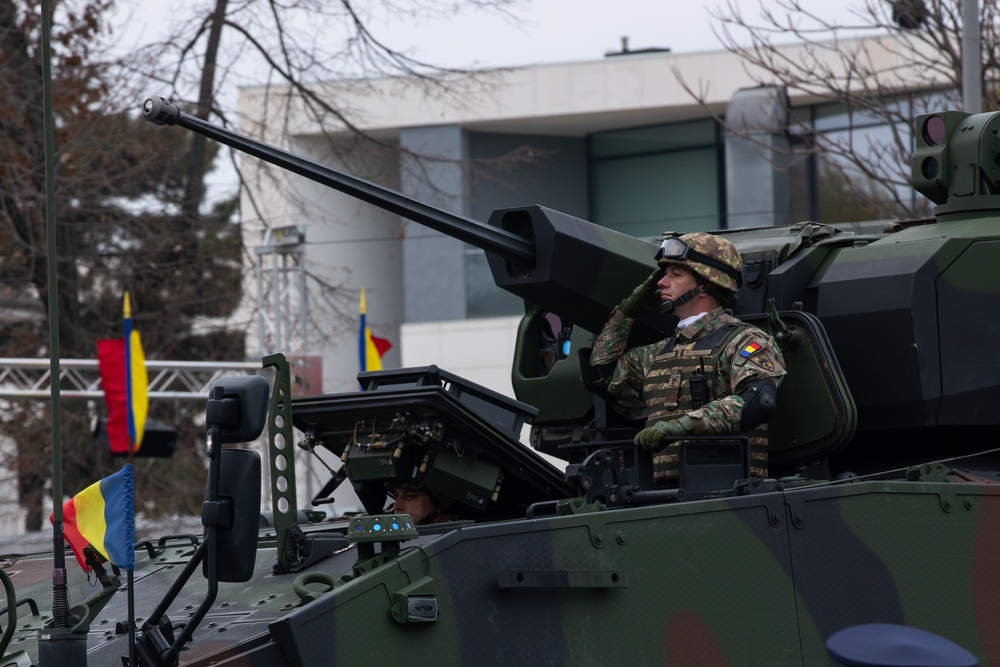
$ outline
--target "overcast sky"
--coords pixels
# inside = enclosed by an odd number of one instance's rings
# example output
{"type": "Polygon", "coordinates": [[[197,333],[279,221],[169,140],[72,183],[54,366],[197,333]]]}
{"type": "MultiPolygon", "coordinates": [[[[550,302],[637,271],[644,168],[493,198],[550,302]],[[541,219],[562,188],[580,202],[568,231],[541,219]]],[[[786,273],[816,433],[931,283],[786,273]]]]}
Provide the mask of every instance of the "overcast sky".
{"type": "MultiPolygon", "coordinates": [[[[726,4],[726,0],[523,0],[522,6],[514,10],[515,20],[506,19],[493,12],[467,11],[447,19],[415,21],[407,17],[379,28],[378,35],[393,47],[406,50],[415,57],[441,66],[509,66],[600,59],[608,52],[621,50],[622,37],[627,37],[630,49],[669,48],[676,53],[719,49],[721,45],[714,35],[709,10],[726,4]]],[[[184,16],[187,2],[164,2],[160,0],[119,0],[120,12],[134,12],[123,37],[126,42],[146,41],[173,17],[184,16]]],[[[859,0],[800,0],[801,4],[822,14],[849,20],[847,6],[856,5],[859,0]]],[[[759,15],[760,0],[730,0],[749,16],[759,15]]],[[[772,0],[764,0],[767,7],[776,8],[772,0]]]]}
{"type": "Polygon", "coordinates": [[[710,18],[707,9],[717,3],[679,0],[533,0],[519,13],[517,22],[508,21],[488,13],[479,12],[448,21],[438,21],[419,27],[390,24],[388,34],[401,42],[408,42],[427,59],[450,64],[480,64],[488,66],[503,66],[601,59],[606,52],[621,50],[621,37],[627,37],[631,49],[658,47],[680,52],[718,48],[719,44],[712,34],[710,18]]]}

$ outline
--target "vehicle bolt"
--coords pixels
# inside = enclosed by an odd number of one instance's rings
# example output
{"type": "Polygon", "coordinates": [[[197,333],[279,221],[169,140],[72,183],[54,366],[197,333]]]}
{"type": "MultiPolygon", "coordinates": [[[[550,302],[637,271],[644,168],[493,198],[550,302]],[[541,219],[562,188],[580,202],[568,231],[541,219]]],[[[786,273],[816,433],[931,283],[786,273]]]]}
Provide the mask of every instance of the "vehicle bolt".
{"type": "Polygon", "coordinates": [[[626,543],[626,537],[624,532],[620,531],[617,534],[617,540],[618,544],[623,545],[626,543]]]}
{"type": "Polygon", "coordinates": [[[953,503],[951,498],[946,498],[942,500],[942,508],[946,511],[950,512],[953,508],[953,503]]]}
{"type": "Polygon", "coordinates": [[[967,497],[964,502],[965,508],[969,510],[973,509],[975,504],[973,498],[969,497],[967,497]]]}
{"type": "Polygon", "coordinates": [[[603,535],[600,533],[595,533],[593,537],[593,542],[595,546],[599,547],[603,546],[603,535]]]}

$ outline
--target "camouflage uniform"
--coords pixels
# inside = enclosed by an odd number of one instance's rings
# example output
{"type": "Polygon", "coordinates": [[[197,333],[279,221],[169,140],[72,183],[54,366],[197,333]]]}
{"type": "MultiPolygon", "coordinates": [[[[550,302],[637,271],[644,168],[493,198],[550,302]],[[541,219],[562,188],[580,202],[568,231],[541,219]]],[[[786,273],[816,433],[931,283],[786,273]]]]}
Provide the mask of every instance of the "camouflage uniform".
{"type": "MultiPolygon", "coordinates": [[[[728,314],[720,307],[705,315],[665,341],[626,350],[627,339],[634,320],[616,309],[595,342],[590,362],[594,367],[614,365],[613,373],[607,373],[604,390],[615,399],[615,406],[625,417],[645,419],[646,426],[687,415],[692,418],[694,434],[739,434],[744,401],[737,393],[746,381],[758,379],[772,379],[777,386],[786,373],[781,352],[771,337],[763,331],[728,314]],[[699,409],[692,409],[690,378],[695,371],[700,371],[703,363],[707,378],[707,403],[699,409]]],[[[673,442],[654,455],[654,477],[658,483],[677,478],[680,442],[673,442]]],[[[762,477],[767,475],[767,453],[766,424],[762,424],[746,434],[751,438],[751,474],[762,477]]]]}

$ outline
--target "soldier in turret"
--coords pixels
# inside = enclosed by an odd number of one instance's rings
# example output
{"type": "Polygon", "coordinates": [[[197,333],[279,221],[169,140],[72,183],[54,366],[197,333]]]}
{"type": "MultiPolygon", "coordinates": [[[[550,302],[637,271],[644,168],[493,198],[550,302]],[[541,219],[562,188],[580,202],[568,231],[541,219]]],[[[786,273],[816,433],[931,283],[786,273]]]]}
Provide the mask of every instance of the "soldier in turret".
{"type": "Polygon", "coordinates": [[[690,434],[747,434],[750,439],[750,465],[752,477],[767,477],[766,422],[776,413],[776,390],[786,372],[780,350],[769,334],[732,316],[725,309],[742,285],[742,259],[732,243],[722,237],[706,233],[666,234],[656,257],[659,268],[615,309],[594,344],[590,363],[596,373],[596,385],[612,398],[616,409],[626,417],[645,420],[645,427],[635,436],[635,444],[654,451],[654,479],[659,486],[673,486],[677,484],[680,443],[675,438],[690,434]],[[672,312],[679,320],[675,333],[663,341],[627,350],[628,337],[634,320],[656,304],[665,312],[672,312]],[[671,440],[661,447],[664,437],[671,440]]]}
{"type": "Polygon", "coordinates": [[[416,525],[424,525],[447,522],[453,520],[450,503],[433,493],[421,488],[416,488],[410,485],[401,484],[393,488],[393,501],[392,509],[393,513],[408,514],[416,525]]]}

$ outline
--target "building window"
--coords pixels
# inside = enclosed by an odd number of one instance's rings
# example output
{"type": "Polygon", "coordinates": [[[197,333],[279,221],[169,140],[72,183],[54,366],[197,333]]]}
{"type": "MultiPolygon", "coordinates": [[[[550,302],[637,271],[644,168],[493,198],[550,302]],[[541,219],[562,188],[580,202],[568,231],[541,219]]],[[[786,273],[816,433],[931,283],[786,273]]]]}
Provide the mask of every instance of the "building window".
{"type": "Polygon", "coordinates": [[[496,317],[524,314],[524,300],[496,286],[486,256],[482,250],[470,246],[465,250],[466,318],[496,317]]]}
{"type": "Polygon", "coordinates": [[[891,124],[885,120],[886,115],[911,120],[917,112],[911,100],[905,98],[885,103],[886,112],[875,115],[859,110],[849,110],[839,103],[812,107],[814,138],[818,151],[815,164],[814,202],[815,220],[833,225],[842,222],[904,218],[928,212],[912,188],[908,160],[899,157],[912,151],[913,140],[910,121],[891,124]],[[850,159],[849,154],[863,158],[863,166],[850,159]]]}
{"type": "Polygon", "coordinates": [[[593,222],[636,237],[656,237],[664,231],[686,232],[719,229],[722,225],[724,189],[721,176],[722,146],[717,124],[711,119],[600,133],[589,136],[588,145],[591,218],[593,222]]]}

